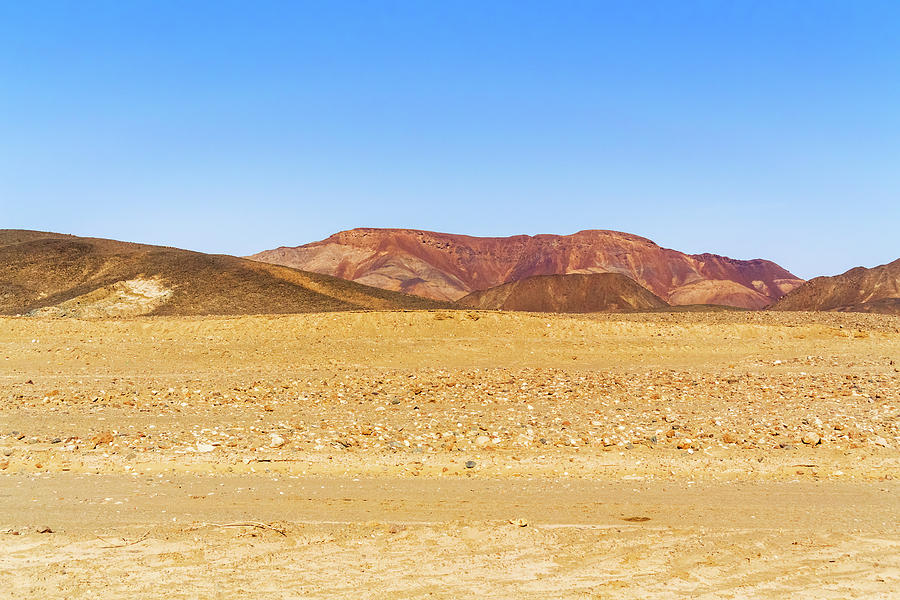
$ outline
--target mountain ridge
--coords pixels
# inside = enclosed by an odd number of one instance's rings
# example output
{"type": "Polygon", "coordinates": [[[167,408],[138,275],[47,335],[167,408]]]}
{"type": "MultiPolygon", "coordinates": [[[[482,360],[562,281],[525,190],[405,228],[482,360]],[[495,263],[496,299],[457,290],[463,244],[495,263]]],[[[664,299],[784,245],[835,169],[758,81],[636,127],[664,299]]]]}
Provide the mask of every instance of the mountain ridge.
{"type": "Polygon", "coordinates": [[[764,308],[804,281],[772,262],[764,259],[740,260],[710,253],[687,254],[660,246],[647,238],[629,233],[598,229],[587,229],[568,235],[546,234],[499,237],[482,237],[409,229],[357,228],[336,233],[322,240],[294,247],[285,246],[251,255],[252,259],[323,273],[375,286],[447,301],[456,301],[469,293],[537,275],[614,272],[626,275],[661,298],[673,304],[698,304],[721,303],[744,308],[764,308]],[[701,281],[717,282],[702,288],[686,287],[701,281]]]}
{"type": "Polygon", "coordinates": [[[169,247],[27,230],[0,230],[0,314],[28,314],[77,317],[132,316],[147,314],[193,315],[315,312],[319,311],[441,307],[441,303],[371,287],[328,276],[226,255],[201,253],[169,247]]]}
{"type": "Polygon", "coordinates": [[[816,277],[786,295],[772,306],[772,310],[816,310],[850,312],[875,312],[891,314],[900,314],[900,258],[889,263],[870,268],[856,267],[837,275],[816,277]]]}

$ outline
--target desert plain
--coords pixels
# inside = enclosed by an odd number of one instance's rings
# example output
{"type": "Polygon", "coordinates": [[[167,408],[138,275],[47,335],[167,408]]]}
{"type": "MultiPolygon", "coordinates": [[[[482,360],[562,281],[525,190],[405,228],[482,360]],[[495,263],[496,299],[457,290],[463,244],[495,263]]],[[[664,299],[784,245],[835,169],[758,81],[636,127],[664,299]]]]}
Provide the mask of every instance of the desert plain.
{"type": "Polygon", "coordinates": [[[900,598],[900,317],[868,314],[720,311],[569,315],[453,310],[423,310],[222,317],[144,317],[113,319],[0,318],[0,597],[31,598],[900,598]]]}

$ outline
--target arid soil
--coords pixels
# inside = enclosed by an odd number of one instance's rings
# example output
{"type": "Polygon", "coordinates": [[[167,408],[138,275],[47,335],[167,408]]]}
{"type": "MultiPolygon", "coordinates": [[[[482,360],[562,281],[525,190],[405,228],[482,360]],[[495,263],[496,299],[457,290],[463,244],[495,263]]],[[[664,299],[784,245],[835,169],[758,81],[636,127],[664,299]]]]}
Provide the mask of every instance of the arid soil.
{"type": "Polygon", "coordinates": [[[442,310],[411,312],[353,312],[251,317],[142,317],[115,321],[0,317],[0,597],[31,598],[635,598],[892,598],[900,595],[900,318],[872,314],[715,312],[572,316],[442,310]]]}

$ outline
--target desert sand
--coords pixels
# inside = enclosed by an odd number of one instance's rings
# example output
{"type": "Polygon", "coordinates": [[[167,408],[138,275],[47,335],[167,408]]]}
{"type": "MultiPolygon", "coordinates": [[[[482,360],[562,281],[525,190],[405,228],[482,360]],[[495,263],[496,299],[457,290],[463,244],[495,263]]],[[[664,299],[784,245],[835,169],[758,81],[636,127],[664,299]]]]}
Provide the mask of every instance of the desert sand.
{"type": "Polygon", "coordinates": [[[900,598],[900,318],[883,315],[830,313],[711,312],[560,316],[543,314],[436,310],[227,317],[144,317],[98,320],[0,317],[0,597],[31,598],[775,598],[900,598]]]}

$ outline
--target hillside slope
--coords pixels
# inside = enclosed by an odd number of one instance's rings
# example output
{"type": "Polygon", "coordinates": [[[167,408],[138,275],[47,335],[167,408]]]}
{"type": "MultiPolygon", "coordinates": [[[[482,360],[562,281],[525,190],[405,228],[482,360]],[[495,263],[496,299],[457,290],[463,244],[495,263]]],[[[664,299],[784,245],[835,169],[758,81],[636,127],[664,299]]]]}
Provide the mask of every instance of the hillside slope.
{"type": "Polygon", "coordinates": [[[630,310],[646,310],[667,307],[667,303],[626,276],[615,273],[595,274],[546,275],[527,278],[469,294],[456,302],[458,307],[479,309],[566,313],[615,312],[630,310]]]}
{"type": "Polygon", "coordinates": [[[355,229],[335,234],[324,240],[292,248],[284,247],[252,255],[253,259],[331,275],[386,289],[396,290],[440,300],[457,300],[471,292],[538,275],[611,272],[626,275],[661,298],[673,304],[704,304],[721,303],[744,308],[763,308],[801,284],[802,280],[768,260],[737,260],[712,254],[690,255],[664,248],[645,238],[626,233],[601,230],[588,230],[569,235],[547,235],[488,238],[403,229],[355,229]]]}
{"type": "Polygon", "coordinates": [[[52,316],[94,317],[151,314],[186,315],[283,313],[368,309],[428,308],[441,305],[430,300],[371,287],[327,276],[225,255],[212,255],[172,248],[32,231],[0,230],[0,314],[34,314],[52,316]]]}
{"type": "Polygon", "coordinates": [[[835,276],[814,278],[785,296],[771,307],[774,310],[796,310],[803,311],[824,310],[850,312],[871,312],[893,314],[900,314],[900,258],[890,263],[871,268],[857,267],[835,276]]]}

